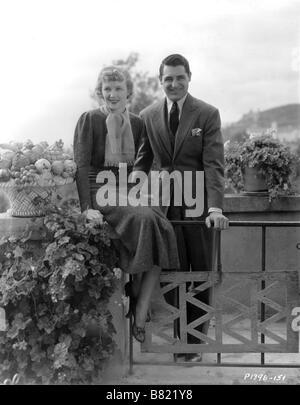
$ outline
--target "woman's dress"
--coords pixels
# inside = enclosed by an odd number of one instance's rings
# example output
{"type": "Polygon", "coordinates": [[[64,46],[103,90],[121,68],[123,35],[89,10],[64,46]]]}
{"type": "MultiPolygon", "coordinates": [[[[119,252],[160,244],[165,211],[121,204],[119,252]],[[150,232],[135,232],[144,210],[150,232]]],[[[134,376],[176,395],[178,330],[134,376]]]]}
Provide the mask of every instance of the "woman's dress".
{"type": "MultiPolygon", "coordinates": [[[[118,177],[118,168],[104,166],[105,157],[103,153],[107,132],[105,124],[106,117],[97,110],[93,110],[82,115],[79,120],[75,130],[74,143],[74,157],[78,167],[77,178],[77,184],[82,210],[88,208],[97,209],[103,214],[104,218],[118,236],[117,245],[120,255],[120,267],[126,272],[133,274],[149,271],[156,265],[164,269],[174,269],[179,268],[179,263],[176,237],[171,224],[159,207],[128,206],[99,206],[96,197],[98,189],[104,184],[96,182],[97,174],[103,170],[110,170],[118,177]],[[95,147],[99,147],[98,153],[95,147]]],[[[141,119],[130,113],[130,121],[135,142],[136,150],[144,127],[141,119]]],[[[132,164],[128,169],[128,174],[132,168],[132,164]]]]}

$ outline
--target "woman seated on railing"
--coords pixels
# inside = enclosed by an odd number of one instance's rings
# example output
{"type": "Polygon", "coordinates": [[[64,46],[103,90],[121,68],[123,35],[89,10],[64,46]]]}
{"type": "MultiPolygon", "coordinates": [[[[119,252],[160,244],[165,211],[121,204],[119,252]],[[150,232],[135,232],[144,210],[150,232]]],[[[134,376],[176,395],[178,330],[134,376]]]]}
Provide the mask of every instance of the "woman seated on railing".
{"type": "MultiPolygon", "coordinates": [[[[158,207],[138,206],[121,206],[117,204],[103,205],[96,196],[101,184],[96,183],[97,174],[104,170],[114,174],[118,185],[119,163],[127,163],[128,174],[132,169],[140,140],[145,129],[143,122],[139,117],[129,112],[126,105],[133,91],[133,84],[128,72],[120,67],[111,66],[103,69],[99,75],[95,92],[99,100],[100,107],[82,114],[76,126],[74,140],[74,158],[77,164],[78,168],[76,181],[82,210],[88,219],[102,221],[102,214],[105,220],[110,224],[118,236],[117,244],[120,254],[120,267],[126,272],[134,275],[132,284],[127,283],[125,287],[126,293],[130,298],[129,313],[133,314],[134,320],[132,330],[133,336],[140,342],[145,341],[145,322],[150,319],[149,307],[152,294],[158,282],[161,269],[174,269],[179,267],[176,238],[171,224],[158,207]]],[[[105,184],[105,187],[118,194],[115,184],[105,184]]]]}

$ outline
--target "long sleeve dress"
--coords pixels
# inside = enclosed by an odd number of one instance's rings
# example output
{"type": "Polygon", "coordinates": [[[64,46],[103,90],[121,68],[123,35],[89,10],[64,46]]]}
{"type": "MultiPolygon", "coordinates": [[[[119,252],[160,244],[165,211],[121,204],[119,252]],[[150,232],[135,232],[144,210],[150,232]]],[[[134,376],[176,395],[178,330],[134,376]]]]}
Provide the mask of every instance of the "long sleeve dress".
{"type": "MultiPolygon", "coordinates": [[[[107,133],[106,116],[99,108],[81,115],[75,128],[74,141],[74,158],[78,168],[76,179],[80,203],[82,211],[89,208],[97,209],[103,214],[104,218],[119,236],[118,245],[120,256],[120,267],[126,272],[133,274],[152,270],[155,265],[165,269],[178,269],[179,265],[176,237],[172,226],[159,207],[141,206],[136,207],[128,206],[99,206],[96,200],[96,195],[101,184],[96,183],[96,175],[103,170],[110,170],[117,176],[119,167],[110,167],[105,165],[105,149],[107,133]]],[[[143,122],[138,116],[131,113],[129,115],[136,155],[140,140],[145,129],[143,122]]],[[[119,162],[127,163],[128,173],[132,170],[133,162],[119,162]]]]}

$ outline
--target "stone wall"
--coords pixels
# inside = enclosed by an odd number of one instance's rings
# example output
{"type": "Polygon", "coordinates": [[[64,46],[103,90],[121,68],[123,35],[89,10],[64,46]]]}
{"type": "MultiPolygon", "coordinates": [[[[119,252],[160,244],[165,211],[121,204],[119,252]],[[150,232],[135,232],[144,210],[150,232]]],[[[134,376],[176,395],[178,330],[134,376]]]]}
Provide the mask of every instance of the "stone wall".
{"type": "MultiPolygon", "coordinates": [[[[231,221],[300,221],[300,196],[282,197],[269,204],[268,197],[248,196],[238,195],[226,195],[225,200],[224,213],[231,221]]],[[[261,229],[251,227],[234,227],[222,233],[222,257],[223,271],[232,271],[236,270],[243,271],[259,271],[261,267],[261,229]]],[[[300,228],[275,228],[266,229],[266,271],[292,270],[298,270],[300,266],[300,228]]]]}
{"type": "MultiPolygon", "coordinates": [[[[267,196],[252,196],[240,194],[225,195],[224,214],[232,221],[300,221],[300,196],[292,196],[279,198],[270,203],[267,196]]],[[[222,271],[246,271],[257,272],[261,270],[261,265],[262,259],[261,254],[262,232],[260,227],[232,227],[222,233],[222,271]]],[[[300,228],[271,227],[266,229],[266,271],[300,271],[300,228]]],[[[284,298],[278,293],[274,299],[280,301],[284,298]]],[[[242,301],[243,292],[241,288],[240,295],[242,301]]]]}

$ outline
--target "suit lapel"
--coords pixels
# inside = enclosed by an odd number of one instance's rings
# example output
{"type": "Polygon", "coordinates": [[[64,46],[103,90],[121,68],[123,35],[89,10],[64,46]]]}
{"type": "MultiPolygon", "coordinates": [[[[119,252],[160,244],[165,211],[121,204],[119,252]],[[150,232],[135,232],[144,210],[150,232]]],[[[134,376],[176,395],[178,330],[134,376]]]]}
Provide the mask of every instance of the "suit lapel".
{"type": "Polygon", "coordinates": [[[165,118],[165,99],[159,103],[159,104],[154,115],[154,124],[157,131],[158,137],[157,135],[158,140],[162,146],[166,151],[172,160],[173,152],[169,136],[169,130],[168,125],[165,118]]]}
{"type": "Polygon", "coordinates": [[[129,118],[130,116],[130,122],[133,135],[134,139],[135,149],[137,151],[139,143],[140,137],[140,127],[136,124],[138,124],[136,119],[130,112],[129,118]]]}
{"type": "Polygon", "coordinates": [[[193,97],[189,94],[188,94],[183,106],[182,113],[180,119],[177,133],[175,139],[174,156],[174,160],[179,152],[182,146],[183,142],[185,138],[189,132],[197,117],[199,113],[198,107],[194,101],[193,97]]]}

